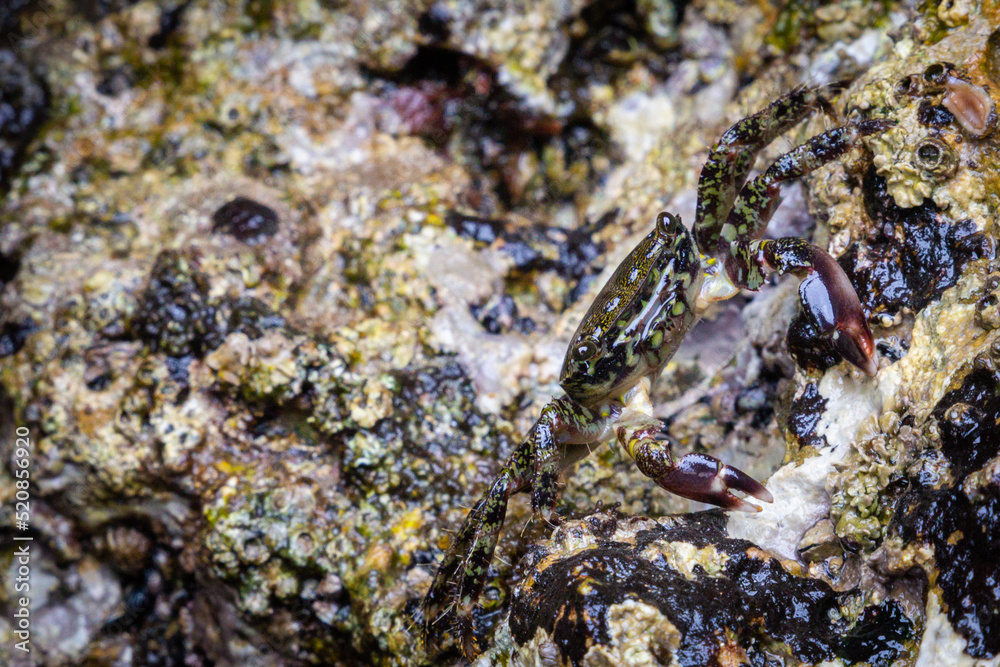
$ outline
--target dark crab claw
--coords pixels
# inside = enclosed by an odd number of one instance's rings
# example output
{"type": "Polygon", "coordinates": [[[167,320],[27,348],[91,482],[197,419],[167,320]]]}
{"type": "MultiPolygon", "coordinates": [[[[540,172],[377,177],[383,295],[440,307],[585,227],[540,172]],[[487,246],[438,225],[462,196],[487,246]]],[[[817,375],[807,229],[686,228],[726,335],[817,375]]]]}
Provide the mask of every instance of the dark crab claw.
{"type": "Polygon", "coordinates": [[[691,453],[679,459],[674,467],[653,480],[659,485],[670,492],[690,499],[715,505],[725,509],[752,513],[761,511],[760,507],[733,494],[732,491],[737,491],[767,503],[773,502],[773,496],[763,485],[745,473],[705,454],[691,453]]]}
{"type": "Polygon", "coordinates": [[[813,269],[799,286],[800,299],[807,314],[816,324],[821,334],[829,339],[842,357],[871,377],[877,373],[874,341],[856,293],[846,274],[832,256],[817,247],[812,247],[813,269]]]}

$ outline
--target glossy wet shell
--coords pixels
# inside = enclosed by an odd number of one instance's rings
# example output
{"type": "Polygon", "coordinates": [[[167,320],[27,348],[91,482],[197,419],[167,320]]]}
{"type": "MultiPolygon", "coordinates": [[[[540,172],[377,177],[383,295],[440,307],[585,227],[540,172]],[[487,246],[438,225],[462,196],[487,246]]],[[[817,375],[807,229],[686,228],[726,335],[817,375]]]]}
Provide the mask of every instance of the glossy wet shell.
{"type": "Polygon", "coordinates": [[[573,337],[562,367],[560,383],[569,396],[585,404],[623,394],[645,375],[657,375],[672,355],[694,318],[690,305],[700,282],[700,266],[689,231],[677,220],[669,229],[654,229],[615,270],[590,307],[573,337]],[[581,347],[588,344],[594,347],[589,358],[579,353],[581,347]]]}

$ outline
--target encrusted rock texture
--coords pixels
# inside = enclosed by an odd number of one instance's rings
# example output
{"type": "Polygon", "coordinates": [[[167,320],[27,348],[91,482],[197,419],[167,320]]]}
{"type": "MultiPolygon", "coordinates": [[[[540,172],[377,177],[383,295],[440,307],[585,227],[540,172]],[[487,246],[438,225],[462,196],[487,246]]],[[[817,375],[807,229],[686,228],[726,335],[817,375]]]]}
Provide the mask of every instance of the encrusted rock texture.
{"type": "MultiPolygon", "coordinates": [[[[32,658],[40,665],[416,665],[427,663],[419,638],[420,602],[455,529],[557,387],[564,345],[604,279],[664,209],[693,220],[698,172],[713,142],[728,126],[796,86],[849,81],[829,113],[816,115],[763,152],[759,166],[818,132],[854,118],[890,118],[898,125],[786,189],[769,234],[808,236],[840,258],[870,319],[881,359],[877,378],[864,377],[841,361],[801,317],[793,278],[721,303],[693,331],[654,388],[655,408],[687,451],[708,452],[766,482],[776,501],[758,515],[726,515],[664,493],[608,446],[568,473],[557,529],[531,521],[530,503],[514,499],[475,623],[485,665],[996,665],[1000,643],[1000,265],[994,258],[1000,190],[1000,7],[995,0],[925,2],[531,1],[84,1],[8,2],[0,11],[0,484],[0,569],[13,573],[14,432],[31,432],[32,658]]],[[[13,662],[14,576],[0,577],[0,664],[13,662]]],[[[456,646],[438,664],[466,664],[456,646]]]]}

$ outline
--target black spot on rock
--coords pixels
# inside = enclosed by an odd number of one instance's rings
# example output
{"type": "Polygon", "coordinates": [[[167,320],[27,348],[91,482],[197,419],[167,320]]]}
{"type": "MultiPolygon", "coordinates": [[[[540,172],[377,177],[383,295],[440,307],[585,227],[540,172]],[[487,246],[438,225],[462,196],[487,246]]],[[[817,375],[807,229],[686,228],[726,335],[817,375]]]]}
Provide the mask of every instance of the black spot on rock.
{"type": "Polygon", "coordinates": [[[19,351],[24,345],[28,337],[33,333],[38,330],[38,326],[29,317],[19,322],[5,322],[0,330],[0,358],[13,355],[19,351]]]}
{"type": "Polygon", "coordinates": [[[449,24],[451,20],[448,8],[442,3],[438,3],[433,5],[418,18],[418,27],[421,32],[436,41],[446,41],[450,35],[450,28],[449,24]]]}
{"type": "Polygon", "coordinates": [[[839,260],[855,287],[867,314],[886,313],[893,314],[904,308],[917,312],[955,283],[966,263],[992,253],[987,241],[970,220],[953,221],[942,213],[928,199],[921,205],[905,209],[898,206],[889,194],[886,182],[871,168],[865,177],[863,187],[866,211],[878,230],[876,237],[863,244],[853,244],[839,260]]]}
{"type": "Polygon", "coordinates": [[[242,332],[253,341],[259,338],[268,330],[286,328],[286,319],[275,312],[263,302],[258,299],[250,297],[242,297],[231,301],[223,300],[221,305],[222,309],[229,311],[227,333],[242,332]]]}
{"type": "Polygon", "coordinates": [[[199,271],[197,258],[194,254],[180,251],[164,251],[158,256],[146,288],[139,299],[139,305],[131,323],[131,328],[136,337],[146,343],[155,351],[161,351],[172,357],[192,356],[199,358],[220,344],[225,334],[224,322],[215,304],[210,303],[208,277],[199,271]]]}
{"type": "Polygon", "coordinates": [[[828,338],[821,336],[819,328],[800,312],[790,324],[786,337],[786,344],[791,355],[797,364],[801,367],[808,370],[824,371],[840,362],[842,358],[828,338]]]}
{"type": "Polygon", "coordinates": [[[950,462],[956,475],[963,476],[981,467],[997,454],[1000,443],[993,419],[1000,415],[1000,380],[988,370],[980,369],[972,372],[959,388],[950,391],[943,396],[932,413],[938,423],[941,434],[942,451],[950,462]]]}
{"type": "Polygon", "coordinates": [[[484,218],[460,213],[456,211],[449,211],[446,217],[446,223],[451,227],[461,236],[479,242],[491,244],[503,233],[504,225],[502,221],[484,218]]]}
{"type": "Polygon", "coordinates": [[[821,447],[827,444],[825,436],[819,435],[815,432],[827,404],[827,400],[820,395],[817,383],[809,383],[805,388],[802,395],[793,401],[792,406],[787,422],[788,429],[798,442],[800,446],[808,446],[821,447]]]}
{"type": "Polygon", "coordinates": [[[23,157],[26,148],[35,135],[47,109],[48,97],[41,83],[29,69],[21,62],[13,51],[2,49],[0,53],[0,191],[7,188],[23,157]]]}
{"type": "Polygon", "coordinates": [[[855,626],[841,640],[838,654],[850,664],[864,663],[872,667],[890,667],[907,649],[906,643],[913,636],[914,624],[904,613],[900,605],[892,599],[884,601],[881,605],[866,608],[855,626]]]}
{"type": "Polygon", "coordinates": [[[193,357],[168,357],[166,361],[169,376],[174,381],[183,385],[187,385],[189,381],[189,365],[193,357]]]}
{"type": "Polygon", "coordinates": [[[237,197],[220,207],[212,216],[213,224],[212,231],[226,233],[250,245],[260,244],[277,232],[279,223],[277,212],[267,206],[245,197],[237,197]]]}
{"type": "Polygon", "coordinates": [[[928,100],[923,100],[918,109],[918,121],[923,125],[928,127],[941,128],[951,124],[955,119],[954,115],[945,107],[939,104],[933,104],[928,100]]]}
{"type": "Polygon", "coordinates": [[[496,303],[488,303],[482,306],[470,305],[470,312],[480,323],[486,331],[492,334],[500,334],[515,328],[520,320],[516,303],[510,295],[504,294],[496,303]]]}
{"type": "Polygon", "coordinates": [[[894,336],[886,340],[881,340],[876,343],[876,347],[880,354],[891,362],[899,361],[905,355],[909,348],[909,343],[904,340],[900,340],[894,336]]]}
{"type": "Polygon", "coordinates": [[[523,272],[531,270],[535,268],[541,268],[542,260],[542,254],[531,245],[517,235],[511,235],[505,242],[501,248],[502,251],[509,255],[512,259],[514,264],[514,268],[523,272]]]}
{"type": "Polygon", "coordinates": [[[3,283],[8,283],[12,281],[20,269],[21,263],[19,259],[16,255],[0,253],[0,288],[3,283]]]}

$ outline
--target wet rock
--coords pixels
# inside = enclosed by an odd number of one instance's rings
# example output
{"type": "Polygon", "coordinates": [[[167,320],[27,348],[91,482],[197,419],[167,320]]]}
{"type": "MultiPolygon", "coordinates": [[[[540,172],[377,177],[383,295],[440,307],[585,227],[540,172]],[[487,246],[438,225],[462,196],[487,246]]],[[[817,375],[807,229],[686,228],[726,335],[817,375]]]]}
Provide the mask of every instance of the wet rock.
{"type": "MultiPolygon", "coordinates": [[[[997,463],[970,426],[987,407],[971,394],[930,418],[943,396],[959,387],[1000,330],[995,274],[966,232],[996,234],[994,132],[978,137],[942,112],[949,73],[997,98],[990,47],[995,20],[940,6],[948,21],[902,7],[784,7],[779,15],[724,3],[538,3],[500,10],[485,3],[134,2],[110,0],[22,11],[17,55],[44,72],[51,105],[10,179],[0,216],[0,419],[32,429],[37,539],[59,553],[36,574],[53,597],[48,664],[419,664],[427,660],[413,632],[422,596],[456,526],[557,386],[560,357],[599,280],[667,208],[693,221],[696,173],[721,129],[803,81],[860,77],[834,103],[840,118],[896,117],[901,131],[807,178],[793,227],[838,254],[856,244],[856,275],[876,287],[882,271],[901,287],[888,297],[871,288],[879,348],[886,352],[877,379],[857,378],[842,366],[798,375],[780,340],[796,306],[794,284],[733,301],[685,344],[654,390],[658,412],[685,441],[767,479],[777,501],[758,516],[726,518],[729,538],[713,524],[639,522],[649,534],[602,544],[589,572],[619,585],[595,564],[621,563],[677,585],[674,599],[702,600],[705,590],[735,594],[754,613],[742,616],[711,599],[712,619],[655,607],[658,591],[622,577],[648,598],[589,608],[578,584],[569,603],[604,620],[599,650],[617,659],[633,647],[650,645],[649,656],[711,650],[720,663],[822,654],[838,661],[905,662],[917,654],[951,665],[967,645],[948,615],[990,647],[989,599],[958,585],[964,562],[988,577],[960,543],[941,546],[954,590],[929,585],[938,539],[918,497],[908,531],[886,530],[905,492],[952,494],[987,508],[997,463]],[[797,634],[793,613],[745,579],[753,574],[817,596],[801,606],[819,634],[797,634]],[[882,231],[865,212],[865,172],[873,161],[903,223],[882,231]],[[237,193],[272,209],[278,226],[253,216],[212,233],[214,211],[237,193]],[[103,558],[95,584],[113,607],[79,597],[79,575],[103,558]],[[773,476],[789,415],[799,448],[773,476]],[[810,559],[803,565],[750,556],[738,533],[769,553],[810,559]],[[708,628],[736,629],[713,648],[708,628]],[[840,610],[835,620],[814,616],[827,603],[840,610]],[[660,556],[636,552],[638,543],[663,546],[660,556]],[[885,32],[903,18],[913,30],[885,32]],[[875,276],[859,261],[879,259],[875,276]]],[[[476,620],[484,646],[499,626],[498,642],[526,654],[532,642],[558,660],[562,650],[544,629],[580,631],[579,617],[555,622],[531,607],[534,636],[517,645],[504,623],[520,576],[514,566],[551,531],[519,498],[513,504],[476,620]]],[[[568,474],[560,516],[586,512],[600,499],[638,516],[686,509],[609,448],[602,447],[568,474]]],[[[818,116],[773,144],[760,163],[830,125],[818,116]]],[[[9,617],[0,614],[0,663],[8,659],[9,617]]],[[[38,82],[14,78],[13,92],[33,100],[38,82]]],[[[0,501],[10,504],[10,469],[0,466],[0,501]]]]}
{"type": "Polygon", "coordinates": [[[498,647],[478,664],[529,664],[534,660],[566,665],[631,664],[641,656],[658,664],[701,665],[732,660],[753,664],[779,658],[811,664],[841,656],[860,661],[879,659],[896,660],[912,647],[913,625],[894,602],[866,610],[855,625],[842,617],[840,604],[847,600],[819,581],[800,576],[796,566],[767,554],[748,541],[727,538],[721,513],[711,512],[661,519],[627,518],[614,512],[600,512],[557,528],[551,541],[533,547],[522,562],[523,582],[514,593],[507,629],[503,629],[498,647]]]}
{"type": "Polygon", "coordinates": [[[37,131],[44,117],[48,104],[48,98],[42,83],[36,76],[18,57],[14,51],[3,48],[0,52],[0,189],[5,191],[24,156],[25,150],[37,131]]]}
{"type": "Polygon", "coordinates": [[[810,383],[792,405],[792,409],[788,417],[788,429],[798,442],[800,447],[808,446],[821,447],[826,443],[826,438],[816,433],[816,428],[826,406],[826,399],[820,396],[819,389],[815,384],[810,383]]]}
{"type": "Polygon", "coordinates": [[[1000,620],[995,612],[1000,600],[1000,581],[997,569],[1000,553],[991,537],[1000,527],[1000,478],[991,462],[1000,456],[1000,444],[995,435],[1000,419],[1000,379],[995,372],[973,371],[959,387],[945,395],[933,411],[940,433],[940,449],[952,467],[951,484],[929,483],[919,478],[910,478],[912,488],[901,499],[890,529],[902,540],[925,542],[934,548],[934,566],[927,568],[947,605],[947,616],[955,630],[968,640],[965,652],[974,658],[991,659],[1000,653],[1000,620]]]}
{"type": "Polygon", "coordinates": [[[965,264],[990,252],[992,248],[970,220],[955,221],[944,215],[932,205],[925,204],[905,209],[898,206],[888,194],[885,181],[872,170],[865,175],[864,187],[866,207],[877,233],[864,247],[856,243],[839,260],[858,292],[864,308],[871,316],[883,313],[893,314],[904,308],[910,311],[918,311],[945,289],[954,285],[965,264]]]}
{"type": "Polygon", "coordinates": [[[905,614],[900,604],[892,599],[880,605],[866,607],[855,627],[848,632],[841,641],[840,654],[848,664],[866,663],[873,666],[892,665],[899,657],[911,656],[913,652],[912,639],[914,638],[915,624],[905,614]]]}

